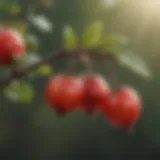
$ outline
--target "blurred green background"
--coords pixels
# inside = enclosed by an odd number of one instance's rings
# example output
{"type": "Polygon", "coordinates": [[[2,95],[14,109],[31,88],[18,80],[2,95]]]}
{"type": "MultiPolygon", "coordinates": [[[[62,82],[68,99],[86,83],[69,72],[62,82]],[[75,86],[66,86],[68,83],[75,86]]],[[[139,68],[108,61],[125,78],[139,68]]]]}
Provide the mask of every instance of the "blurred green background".
{"type": "MultiPolygon", "coordinates": [[[[40,54],[45,57],[52,50],[58,50],[61,46],[61,39],[63,26],[70,23],[77,31],[80,34],[83,28],[94,20],[100,19],[104,21],[106,31],[120,32],[130,40],[130,48],[137,53],[141,55],[148,64],[152,71],[154,78],[152,81],[146,81],[135,75],[126,69],[122,68],[117,68],[117,73],[120,81],[133,86],[139,91],[142,96],[144,104],[144,108],[143,115],[136,125],[135,132],[132,136],[127,136],[121,131],[108,126],[104,118],[100,115],[90,118],[80,111],[76,111],[63,118],[59,118],[46,104],[43,98],[43,89],[47,78],[36,78],[31,81],[36,91],[36,96],[32,103],[28,104],[18,104],[11,102],[0,93],[0,107],[2,108],[0,114],[0,159],[31,160],[70,160],[81,159],[85,160],[92,159],[118,159],[117,154],[124,159],[137,160],[142,158],[151,159],[156,155],[160,155],[160,127],[159,123],[160,119],[159,113],[160,113],[159,99],[160,93],[160,76],[159,71],[160,53],[160,17],[159,19],[160,3],[158,0],[120,0],[116,0],[119,4],[118,7],[112,7],[111,3],[104,2],[104,0],[53,0],[50,8],[38,5],[48,1],[39,2],[38,0],[18,0],[24,11],[28,5],[31,8],[36,6],[36,13],[45,15],[53,23],[53,30],[50,34],[41,32],[31,25],[29,26],[29,30],[37,36],[40,43],[40,54]]],[[[55,72],[63,71],[64,67],[61,61],[54,65],[55,72]]],[[[0,6],[9,2],[5,1],[0,2],[0,6]]],[[[2,19],[4,19],[0,11],[2,19]]]]}

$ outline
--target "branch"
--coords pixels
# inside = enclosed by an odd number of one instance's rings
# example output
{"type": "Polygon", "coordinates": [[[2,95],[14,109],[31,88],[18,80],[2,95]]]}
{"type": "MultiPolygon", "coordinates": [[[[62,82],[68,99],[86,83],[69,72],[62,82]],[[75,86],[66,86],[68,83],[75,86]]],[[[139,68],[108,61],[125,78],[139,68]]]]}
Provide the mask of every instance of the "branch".
{"type": "Polygon", "coordinates": [[[9,84],[14,80],[19,79],[27,75],[31,72],[35,70],[42,65],[48,63],[48,64],[52,64],[57,61],[64,58],[69,58],[73,57],[76,58],[80,58],[84,55],[94,59],[101,60],[109,60],[116,61],[116,57],[113,54],[109,53],[102,53],[92,50],[85,50],[83,49],[81,50],[65,51],[65,50],[57,52],[57,54],[53,53],[48,57],[43,59],[42,60],[31,65],[23,68],[19,68],[13,71],[12,71],[10,75],[5,77],[2,79],[0,79],[0,87],[4,87],[9,84]]]}

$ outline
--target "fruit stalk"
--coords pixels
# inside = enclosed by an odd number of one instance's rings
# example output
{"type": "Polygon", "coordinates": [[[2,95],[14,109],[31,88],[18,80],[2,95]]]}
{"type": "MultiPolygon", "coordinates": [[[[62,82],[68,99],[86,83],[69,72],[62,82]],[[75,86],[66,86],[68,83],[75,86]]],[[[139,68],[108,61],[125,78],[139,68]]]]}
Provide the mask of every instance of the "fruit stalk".
{"type": "Polygon", "coordinates": [[[52,52],[52,54],[46,58],[42,59],[42,60],[31,65],[23,68],[17,68],[16,70],[12,71],[10,75],[1,79],[0,80],[0,87],[4,87],[14,80],[19,79],[23,77],[28,74],[34,70],[35,70],[42,65],[46,63],[53,64],[57,61],[64,58],[70,58],[72,57],[77,58],[81,58],[81,54],[82,55],[85,53],[87,53],[87,57],[88,55],[90,59],[91,58],[99,60],[110,60],[116,62],[116,57],[111,53],[106,53],[98,52],[94,50],[87,51],[77,50],[69,51],[69,54],[68,51],[62,50],[63,51],[56,52],[52,52]]]}

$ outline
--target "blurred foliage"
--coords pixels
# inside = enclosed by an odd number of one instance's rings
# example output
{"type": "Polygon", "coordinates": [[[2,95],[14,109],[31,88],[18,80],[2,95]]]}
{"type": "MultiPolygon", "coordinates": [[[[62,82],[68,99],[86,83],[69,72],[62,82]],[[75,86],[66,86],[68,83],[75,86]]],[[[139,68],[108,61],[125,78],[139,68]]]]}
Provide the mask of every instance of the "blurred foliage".
{"type": "Polygon", "coordinates": [[[33,89],[31,85],[23,81],[13,81],[11,84],[4,89],[4,94],[11,100],[15,102],[22,103],[27,103],[31,102],[32,98],[33,100],[34,93],[33,89]]]}
{"type": "Polygon", "coordinates": [[[13,3],[1,4],[0,7],[0,11],[3,12],[8,12],[13,15],[21,12],[21,7],[18,3],[14,3],[12,2],[13,3]]]}
{"type": "Polygon", "coordinates": [[[53,74],[53,70],[51,66],[49,64],[45,64],[43,65],[42,65],[38,68],[36,72],[38,74],[36,75],[43,76],[47,76],[47,77],[53,74]]]}
{"type": "Polygon", "coordinates": [[[0,20],[0,25],[3,27],[11,27],[15,29],[17,30],[15,31],[17,31],[24,36],[25,36],[27,28],[27,24],[26,21],[22,20],[16,20],[18,21],[13,20],[7,21],[9,20],[0,20]]]}
{"type": "Polygon", "coordinates": [[[63,45],[65,49],[74,49],[78,47],[78,41],[77,36],[72,27],[70,26],[65,26],[63,30],[63,45]]]}
{"type": "Polygon", "coordinates": [[[28,17],[29,21],[39,30],[42,32],[47,33],[48,33],[52,32],[53,28],[52,24],[51,23],[47,18],[46,16],[42,15],[38,15],[30,13],[28,17]]]}
{"type": "Polygon", "coordinates": [[[32,51],[31,52],[33,51],[36,52],[39,48],[39,43],[37,38],[32,34],[29,34],[25,37],[26,41],[26,46],[28,47],[26,47],[28,51],[32,51]]]}
{"type": "Polygon", "coordinates": [[[8,9],[9,11],[12,15],[16,15],[20,13],[21,12],[21,8],[20,5],[15,3],[16,4],[12,4],[8,9]]]}
{"type": "MultiPolygon", "coordinates": [[[[127,67],[132,71],[142,77],[149,79],[152,77],[147,65],[146,64],[143,59],[138,56],[138,55],[134,53],[131,54],[132,50],[128,50],[128,40],[124,37],[123,36],[118,34],[112,33],[105,34],[103,31],[104,25],[102,21],[94,21],[91,25],[87,26],[82,35],[82,43],[79,44],[78,47],[83,48],[96,49],[100,52],[103,52],[116,55],[116,58],[120,65],[127,67]]],[[[64,40],[63,45],[65,49],[73,49],[77,47],[78,38],[80,39],[74,32],[72,28],[68,26],[67,29],[65,26],[63,34],[64,36],[64,40]]]]}
{"type": "MultiPolygon", "coordinates": [[[[16,62],[15,66],[17,65],[18,68],[22,68],[29,67],[29,66],[39,62],[42,60],[42,57],[38,54],[35,52],[28,52],[24,55],[26,56],[22,58],[24,59],[19,58],[21,59],[15,59],[15,64],[16,62]]],[[[36,67],[38,68],[32,71],[28,74],[28,77],[33,79],[34,78],[38,76],[39,77],[47,77],[51,75],[52,73],[53,75],[53,67],[51,65],[47,64],[43,64],[39,67],[36,67]]]]}
{"type": "Polygon", "coordinates": [[[109,33],[105,35],[104,35],[102,39],[99,43],[98,45],[98,49],[103,52],[107,51],[110,52],[114,52],[114,53],[118,52],[123,49],[127,48],[128,42],[127,38],[124,37],[118,34],[113,33],[109,33]]]}
{"type": "Polygon", "coordinates": [[[96,21],[94,22],[89,26],[86,28],[83,34],[82,39],[82,46],[85,48],[91,48],[96,47],[99,42],[100,40],[101,42],[101,38],[103,33],[104,25],[102,21],[96,21]]]}
{"type": "Polygon", "coordinates": [[[142,58],[136,54],[131,51],[124,51],[126,52],[122,52],[122,53],[117,55],[118,57],[119,63],[124,66],[127,67],[137,74],[145,78],[146,79],[151,79],[152,77],[151,71],[150,70],[142,58]]]}

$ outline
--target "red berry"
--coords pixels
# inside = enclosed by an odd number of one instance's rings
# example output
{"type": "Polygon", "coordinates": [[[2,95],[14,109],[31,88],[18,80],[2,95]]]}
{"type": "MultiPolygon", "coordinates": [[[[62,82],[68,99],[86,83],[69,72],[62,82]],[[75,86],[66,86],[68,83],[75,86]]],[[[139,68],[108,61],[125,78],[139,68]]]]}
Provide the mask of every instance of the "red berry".
{"type": "Polygon", "coordinates": [[[70,112],[81,104],[83,93],[83,83],[80,79],[73,76],[58,75],[53,77],[49,80],[45,89],[45,96],[47,101],[50,106],[58,112],[63,113],[70,112]]]}
{"type": "Polygon", "coordinates": [[[110,99],[109,99],[103,103],[103,110],[106,117],[113,126],[120,127],[127,127],[127,128],[133,125],[137,121],[140,116],[141,110],[141,101],[136,91],[130,88],[126,87],[122,87],[120,90],[112,95],[110,95],[110,99]]]}
{"type": "Polygon", "coordinates": [[[107,82],[100,76],[95,75],[92,75],[84,77],[84,94],[83,103],[82,107],[86,112],[91,113],[96,110],[97,110],[99,105],[103,99],[107,97],[107,94],[108,96],[110,92],[110,88],[107,82]]]}
{"type": "Polygon", "coordinates": [[[11,29],[4,28],[0,28],[0,64],[11,64],[13,60],[14,56],[22,56],[24,53],[25,48],[23,39],[20,34],[19,34],[15,31],[11,29]]]}

